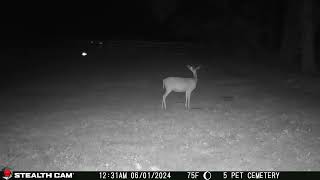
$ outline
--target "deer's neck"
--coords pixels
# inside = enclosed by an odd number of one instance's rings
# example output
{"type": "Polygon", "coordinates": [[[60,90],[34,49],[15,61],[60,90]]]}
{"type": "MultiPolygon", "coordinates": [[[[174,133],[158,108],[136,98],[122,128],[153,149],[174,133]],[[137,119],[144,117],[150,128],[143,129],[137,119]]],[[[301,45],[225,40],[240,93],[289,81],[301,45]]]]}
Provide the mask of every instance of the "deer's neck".
{"type": "Polygon", "coordinates": [[[194,77],[194,79],[197,84],[198,77],[197,79],[197,74],[195,72],[194,77]]]}

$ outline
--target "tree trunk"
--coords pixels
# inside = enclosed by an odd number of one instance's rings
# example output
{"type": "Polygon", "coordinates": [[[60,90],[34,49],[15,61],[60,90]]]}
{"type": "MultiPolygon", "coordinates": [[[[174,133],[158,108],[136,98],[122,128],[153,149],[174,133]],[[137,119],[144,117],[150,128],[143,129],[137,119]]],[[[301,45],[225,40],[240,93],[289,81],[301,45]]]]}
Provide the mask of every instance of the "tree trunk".
{"type": "Polygon", "coordinates": [[[313,10],[313,0],[303,0],[303,4],[301,14],[301,24],[300,22],[302,32],[301,33],[301,37],[302,55],[301,59],[302,71],[305,72],[312,73],[316,71],[315,54],[315,50],[314,52],[315,46],[315,40],[314,42],[315,37],[315,33],[313,23],[313,18],[312,14],[313,10]]]}
{"type": "Polygon", "coordinates": [[[298,61],[299,49],[299,28],[298,24],[299,20],[298,15],[299,9],[299,5],[298,0],[288,0],[286,1],[287,7],[286,14],[285,14],[283,22],[284,26],[283,27],[282,37],[281,48],[280,50],[282,63],[283,63],[287,66],[292,67],[297,67],[299,63],[297,63],[298,61]]]}

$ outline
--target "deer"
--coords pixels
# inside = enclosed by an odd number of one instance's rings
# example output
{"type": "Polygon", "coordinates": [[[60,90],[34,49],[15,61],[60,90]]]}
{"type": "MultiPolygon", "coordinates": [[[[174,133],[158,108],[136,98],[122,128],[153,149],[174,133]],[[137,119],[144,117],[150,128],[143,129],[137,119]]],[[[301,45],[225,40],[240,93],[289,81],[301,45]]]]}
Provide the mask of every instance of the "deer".
{"type": "Polygon", "coordinates": [[[193,74],[193,78],[173,77],[168,77],[164,79],[163,80],[163,88],[165,88],[165,93],[163,94],[162,103],[162,109],[165,109],[166,111],[166,98],[172,91],[175,92],[185,92],[185,107],[188,111],[190,108],[190,100],[191,94],[196,87],[198,79],[197,78],[197,70],[201,69],[200,68],[200,66],[199,66],[195,68],[192,66],[188,65],[186,66],[193,74]]]}

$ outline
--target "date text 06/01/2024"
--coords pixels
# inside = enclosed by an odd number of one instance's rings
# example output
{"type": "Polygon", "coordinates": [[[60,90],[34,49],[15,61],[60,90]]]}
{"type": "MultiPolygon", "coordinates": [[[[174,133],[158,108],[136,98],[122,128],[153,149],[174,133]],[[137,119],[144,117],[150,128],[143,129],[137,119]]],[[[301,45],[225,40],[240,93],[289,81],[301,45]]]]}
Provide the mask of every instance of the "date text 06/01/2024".
{"type": "Polygon", "coordinates": [[[142,171],[134,171],[130,172],[122,171],[114,172],[99,172],[99,178],[102,179],[170,179],[171,177],[171,173],[169,172],[151,171],[152,172],[142,171]]]}

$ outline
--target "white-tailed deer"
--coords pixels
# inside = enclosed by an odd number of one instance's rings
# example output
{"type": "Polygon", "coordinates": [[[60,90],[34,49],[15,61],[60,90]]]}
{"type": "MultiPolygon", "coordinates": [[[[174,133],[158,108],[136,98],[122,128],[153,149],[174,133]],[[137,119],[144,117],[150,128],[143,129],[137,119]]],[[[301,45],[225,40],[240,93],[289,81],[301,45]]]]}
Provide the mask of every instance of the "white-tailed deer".
{"type": "Polygon", "coordinates": [[[186,96],[185,103],[185,107],[186,109],[190,109],[190,98],[192,91],[196,88],[197,82],[197,70],[200,69],[200,66],[199,66],[195,68],[189,65],[187,65],[187,67],[193,74],[193,78],[172,77],[168,77],[164,79],[163,80],[163,87],[166,90],[163,96],[162,103],[162,108],[166,109],[166,98],[170,92],[174,91],[175,92],[185,92],[185,98],[186,96]]]}

